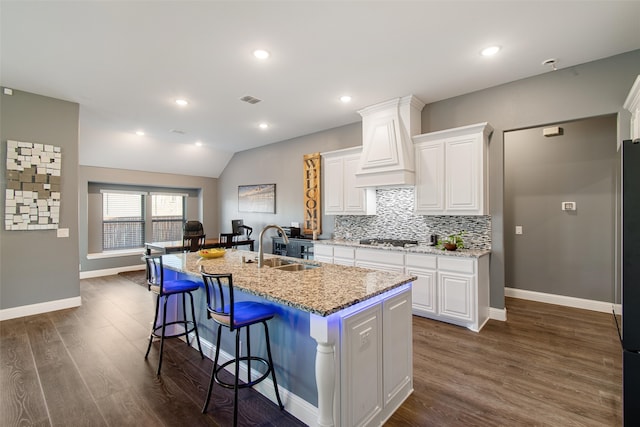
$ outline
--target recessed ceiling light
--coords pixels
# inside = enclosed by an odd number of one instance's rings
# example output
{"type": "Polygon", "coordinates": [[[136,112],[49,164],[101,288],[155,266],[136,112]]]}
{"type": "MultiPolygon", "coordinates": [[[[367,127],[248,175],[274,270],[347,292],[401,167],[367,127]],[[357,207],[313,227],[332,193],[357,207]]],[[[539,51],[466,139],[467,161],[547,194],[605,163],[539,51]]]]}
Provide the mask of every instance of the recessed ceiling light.
{"type": "Polygon", "coordinates": [[[195,145],[199,147],[203,145],[201,141],[197,141],[196,140],[195,145]]]}
{"type": "Polygon", "coordinates": [[[265,59],[269,58],[270,54],[268,51],[260,49],[258,49],[253,52],[253,54],[254,56],[259,59],[265,59]]]}
{"type": "Polygon", "coordinates": [[[184,99],[176,99],[175,102],[180,106],[184,106],[188,105],[188,101],[184,99]]]}
{"type": "Polygon", "coordinates": [[[346,103],[350,102],[352,98],[348,95],[343,95],[345,96],[341,96],[340,99],[341,102],[346,103]]]}
{"type": "Polygon", "coordinates": [[[266,129],[270,126],[266,123],[260,123],[259,126],[259,128],[264,129],[266,129]]]}
{"type": "Polygon", "coordinates": [[[481,51],[481,55],[486,56],[490,56],[494,55],[500,51],[500,46],[491,46],[486,48],[485,48],[481,51]]]}
{"type": "Polygon", "coordinates": [[[135,132],[136,134],[136,135],[140,136],[144,136],[145,134],[145,132],[140,130],[135,132]]]}

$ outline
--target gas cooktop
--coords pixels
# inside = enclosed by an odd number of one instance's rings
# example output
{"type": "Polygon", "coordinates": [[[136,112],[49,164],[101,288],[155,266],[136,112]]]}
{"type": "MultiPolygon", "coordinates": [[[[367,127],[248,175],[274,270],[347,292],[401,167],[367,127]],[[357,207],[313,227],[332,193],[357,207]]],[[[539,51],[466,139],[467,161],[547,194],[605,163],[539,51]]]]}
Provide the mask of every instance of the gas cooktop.
{"type": "Polygon", "coordinates": [[[394,239],[372,238],[368,238],[366,239],[362,239],[358,242],[363,245],[379,246],[390,247],[394,246],[397,247],[401,247],[414,246],[418,244],[417,240],[394,239]]]}

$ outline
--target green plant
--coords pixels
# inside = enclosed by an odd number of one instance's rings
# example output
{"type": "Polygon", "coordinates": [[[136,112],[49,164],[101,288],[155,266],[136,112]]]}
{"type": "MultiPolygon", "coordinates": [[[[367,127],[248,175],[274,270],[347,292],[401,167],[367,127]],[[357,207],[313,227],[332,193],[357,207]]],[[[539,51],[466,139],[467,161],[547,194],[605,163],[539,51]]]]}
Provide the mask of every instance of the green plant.
{"type": "Polygon", "coordinates": [[[462,236],[467,232],[462,230],[462,232],[451,234],[438,240],[437,248],[445,250],[444,245],[448,243],[451,244],[455,244],[457,249],[464,249],[464,242],[462,236]]]}

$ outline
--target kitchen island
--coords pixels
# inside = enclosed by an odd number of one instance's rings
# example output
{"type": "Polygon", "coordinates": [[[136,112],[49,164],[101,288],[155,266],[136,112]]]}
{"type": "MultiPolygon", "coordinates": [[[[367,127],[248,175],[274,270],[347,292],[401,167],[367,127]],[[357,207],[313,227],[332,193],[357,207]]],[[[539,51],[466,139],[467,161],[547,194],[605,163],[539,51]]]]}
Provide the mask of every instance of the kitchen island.
{"type": "MultiPolygon", "coordinates": [[[[254,259],[256,253],[229,249],[222,258],[202,259],[195,253],[164,255],[165,278],[187,278],[201,282],[200,267],[209,273],[229,273],[233,275],[237,301],[255,300],[272,305],[278,314],[270,323],[270,334],[278,379],[286,410],[309,425],[328,426],[382,425],[413,391],[411,300],[411,284],[415,276],[355,267],[350,267],[265,255],[266,259],[275,258],[303,265],[298,271],[289,271],[274,267],[258,267],[254,259]]],[[[214,338],[212,323],[206,319],[206,308],[203,291],[196,295],[200,335],[205,349],[212,355],[214,338]]],[[[255,388],[273,400],[271,383],[255,388]]],[[[231,342],[222,340],[223,359],[231,342]]]]}

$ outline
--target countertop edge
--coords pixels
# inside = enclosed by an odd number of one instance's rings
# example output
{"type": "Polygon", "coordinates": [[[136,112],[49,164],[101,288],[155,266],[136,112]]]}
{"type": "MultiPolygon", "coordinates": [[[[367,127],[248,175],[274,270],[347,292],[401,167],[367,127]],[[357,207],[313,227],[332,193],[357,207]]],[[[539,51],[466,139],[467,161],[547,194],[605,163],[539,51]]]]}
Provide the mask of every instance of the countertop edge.
{"type": "Polygon", "coordinates": [[[332,239],[330,240],[315,240],[313,244],[339,246],[343,246],[359,248],[391,251],[398,252],[410,253],[427,254],[445,256],[476,258],[491,254],[491,249],[461,249],[454,251],[450,251],[438,249],[433,246],[421,245],[406,247],[378,246],[360,244],[359,241],[338,239],[332,239]]]}

